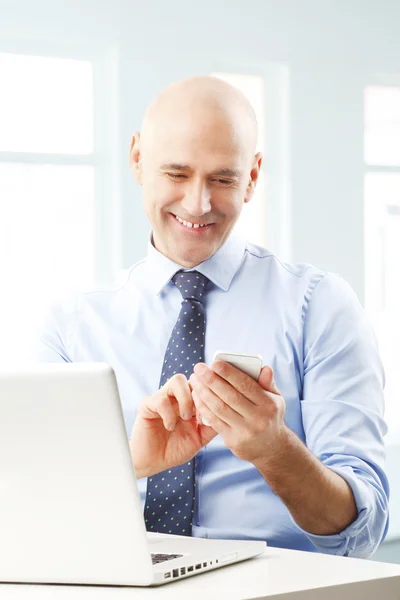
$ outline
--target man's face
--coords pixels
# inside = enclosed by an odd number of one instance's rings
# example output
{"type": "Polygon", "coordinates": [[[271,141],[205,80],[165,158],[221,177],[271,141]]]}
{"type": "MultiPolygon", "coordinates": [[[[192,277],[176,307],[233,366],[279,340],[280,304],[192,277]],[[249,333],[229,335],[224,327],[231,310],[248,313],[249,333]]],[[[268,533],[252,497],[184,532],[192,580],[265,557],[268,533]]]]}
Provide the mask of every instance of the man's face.
{"type": "Polygon", "coordinates": [[[205,111],[203,116],[197,110],[195,115],[188,114],[177,119],[167,119],[161,127],[154,126],[149,136],[141,141],[137,179],[143,186],[145,211],[152,225],[154,246],[162,253],[176,263],[187,268],[191,268],[210,258],[222,245],[229,235],[240,214],[243,204],[250,199],[258,174],[261,158],[254,157],[246,140],[246,133],[240,124],[236,127],[219,113],[215,114],[205,111]]]}

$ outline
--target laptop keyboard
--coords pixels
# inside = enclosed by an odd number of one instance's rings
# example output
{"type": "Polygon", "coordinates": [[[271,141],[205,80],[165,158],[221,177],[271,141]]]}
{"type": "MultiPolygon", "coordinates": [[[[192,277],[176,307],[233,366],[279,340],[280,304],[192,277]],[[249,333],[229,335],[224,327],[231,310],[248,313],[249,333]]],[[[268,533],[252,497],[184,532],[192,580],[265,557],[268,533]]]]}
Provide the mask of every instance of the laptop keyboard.
{"type": "Polygon", "coordinates": [[[151,556],[153,565],[156,564],[167,561],[182,557],[184,555],[180,554],[170,554],[156,553],[152,553],[151,556]]]}

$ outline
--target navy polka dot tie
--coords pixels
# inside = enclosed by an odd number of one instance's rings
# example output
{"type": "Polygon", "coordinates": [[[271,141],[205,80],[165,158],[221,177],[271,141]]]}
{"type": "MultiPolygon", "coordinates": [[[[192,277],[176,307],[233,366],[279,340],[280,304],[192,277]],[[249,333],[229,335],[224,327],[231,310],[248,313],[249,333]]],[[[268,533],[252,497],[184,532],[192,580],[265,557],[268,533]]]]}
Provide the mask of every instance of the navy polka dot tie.
{"type": "MultiPolygon", "coordinates": [[[[183,297],[180,314],[171,335],[164,358],[160,382],[160,388],[164,385],[168,379],[177,373],[183,373],[188,380],[193,371],[193,367],[199,362],[204,362],[205,314],[202,302],[206,286],[209,281],[207,277],[196,271],[184,272],[179,270],[171,280],[179,289],[183,297]]],[[[194,506],[195,484],[194,480],[195,466],[195,458],[184,464],[167,470],[148,478],[144,514],[147,531],[186,535],[191,536],[194,506]]]]}

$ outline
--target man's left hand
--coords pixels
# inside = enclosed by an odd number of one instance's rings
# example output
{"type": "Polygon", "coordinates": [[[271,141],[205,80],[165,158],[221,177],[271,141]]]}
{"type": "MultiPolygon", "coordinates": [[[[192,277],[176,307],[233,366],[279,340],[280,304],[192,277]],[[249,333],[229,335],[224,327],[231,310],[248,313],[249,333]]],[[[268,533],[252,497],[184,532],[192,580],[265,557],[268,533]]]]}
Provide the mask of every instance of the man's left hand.
{"type": "Polygon", "coordinates": [[[194,368],[194,372],[190,377],[189,382],[192,389],[192,397],[199,414],[206,419],[208,423],[223,439],[227,447],[239,458],[256,464],[260,460],[265,461],[270,456],[277,453],[284,442],[287,431],[284,421],[285,409],[285,401],[274,383],[272,370],[268,365],[262,368],[258,382],[226,362],[218,360],[209,367],[203,363],[198,363],[194,368]]]}

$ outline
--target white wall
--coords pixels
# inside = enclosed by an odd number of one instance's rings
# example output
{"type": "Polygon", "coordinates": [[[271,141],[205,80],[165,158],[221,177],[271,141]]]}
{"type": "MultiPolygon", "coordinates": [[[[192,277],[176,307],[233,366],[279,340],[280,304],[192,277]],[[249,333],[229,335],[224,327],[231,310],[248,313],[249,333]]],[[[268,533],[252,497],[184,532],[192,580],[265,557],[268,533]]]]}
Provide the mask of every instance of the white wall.
{"type": "MultiPolygon", "coordinates": [[[[353,286],[361,299],[363,295],[363,154],[362,87],[376,73],[400,73],[400,1],[392,0],[204,0],[198,3],[187,0],[67,0],[0,0],[0,47],[11,49],[19,41],[40,48],[63,43],[67,54],[77,46],[107,53],[115,73],[115,99],[117,111],[115,147],[108,149],[109,158],[115,158],[120,192],[119,200],[123,208],[120,218],[122,263],[126,266],[140,258],[146,250],[148,225],[142,210],[140,189],[134,186],[127,164],[130,136],[139,126],[146,106],[158,90],[172,81],[193,74],[232,70],[262,74],[270,62],[289,66],[290,82],[290,168],[288,175],[291,191],[291,250],[293,259],[310,262],[343,275],[353,286]]],[[[400,533],[400,516],[394,512],[394,526],[400,533]]],[[[400,504],[400,489],[394,492],[394,507],[400,504]]]]}

